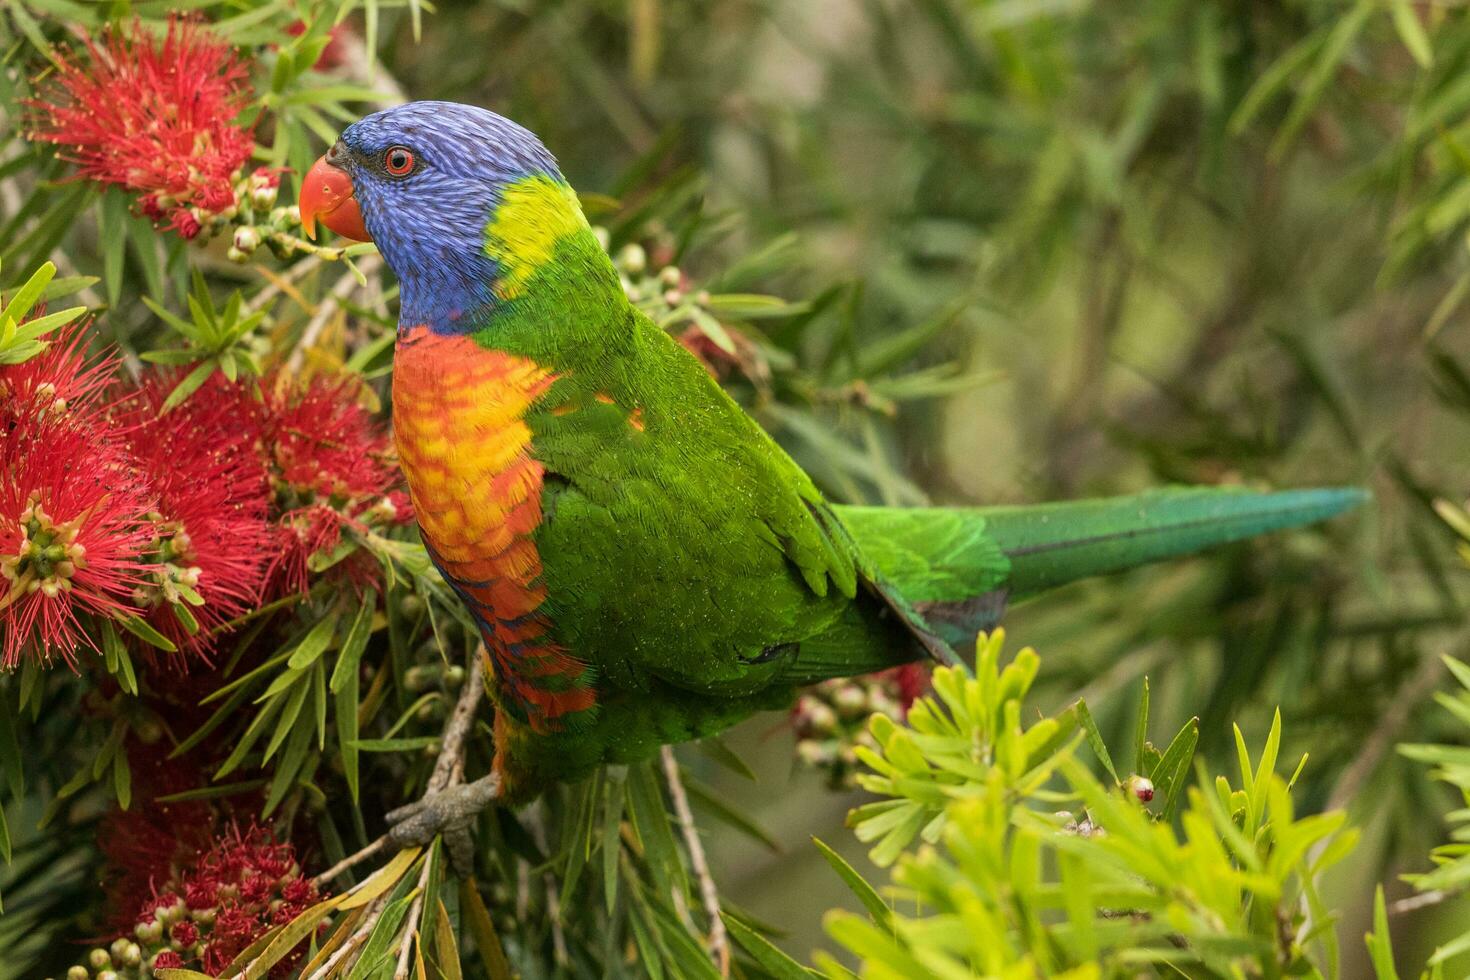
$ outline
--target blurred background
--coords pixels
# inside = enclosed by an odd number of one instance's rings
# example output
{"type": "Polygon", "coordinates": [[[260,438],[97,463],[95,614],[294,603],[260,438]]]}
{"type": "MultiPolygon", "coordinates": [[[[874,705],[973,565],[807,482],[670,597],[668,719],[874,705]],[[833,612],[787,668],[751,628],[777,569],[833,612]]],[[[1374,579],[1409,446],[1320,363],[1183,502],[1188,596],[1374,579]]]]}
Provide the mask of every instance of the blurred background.
{"type": "MultiPolygon", "coordinates": [[[[1276,704],[1284,711],[1287,759],[1310,751],[1302,799],[1313,808],[1352,800],[1366,841],[1333,889],[1362,898],[1343,930],[1345,956],[1360,961],[1372,880],[1389,880],[1389,900],[1410,893],[1394,875],[1417,867],[1442,833],[1436,815],[1454,804],[1392,746],[1436,736],[1440,652],[1463,654],[1465,577],[1433,499],[1464,499],[1470,443],[1465,234],[1470,211],[1470,22],[1458,6],[1394,0],[1146,0],[1122,5],[1069,0],[868,0],[445,2],[413,43],[407,16],[383,24],[382,63],[410,96],[475,102],[508,114],[541,134],[580,191],[626,195],[635,186],[696,201],[721,234],[687,261],[705,275],[760,252],[762,290],[823,306],[796,346],[821,382],[797,411],[757,397],[747,402],[836,498],[890,502],[1001,503],[1123,492],[1166,483],[1367,484],[1376,506],[1322,530],[1272,538],[1181,565],[1079,586],[1012,612],[1010,636],[1040,649],[1053,705],[1085,692],[1107,733],[1129,731],[1146,675],[1159,734],[1196,715],[1212,766],[1232,753],[1231,721],[1258,741],[1276,704]],[[898,368],[901,381],[866,387],[864,377],[898,368]]],[[[715,841],[716,873],[732,900],[788,931],[783,946],[799,958],[823,941],[815,910],[844,902],[845,891],[806,839],[816,833],[862,866],[862,850],[840,823],[856,797],[823,792],[819,776],[793,766],[786,727],[769,718],[750,723],[732,743],[762,776],[753,789],[712,769],[708,776],[751,806],[784,848],[776,855],[735,835],[715,841]]],[[[1400,953],[1415,971],[1452,912],[1436,908],[1403,921],[1400,953]]]]}

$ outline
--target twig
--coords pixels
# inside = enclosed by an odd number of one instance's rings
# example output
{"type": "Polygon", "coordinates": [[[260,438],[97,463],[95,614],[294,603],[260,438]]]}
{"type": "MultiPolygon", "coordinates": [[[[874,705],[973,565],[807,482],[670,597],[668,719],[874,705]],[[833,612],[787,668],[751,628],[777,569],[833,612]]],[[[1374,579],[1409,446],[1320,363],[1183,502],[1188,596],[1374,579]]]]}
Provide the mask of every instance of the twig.
{"type": "Polygon", "coordinates": [[[678,763],[672,747],[666,744],[661,752],[664,771],[670,794],[689,855],[692,869],[699,884],[701,900],[710,919],[709,938],[709,951],[723,976],[729,976],[731,955],[727,935],[721,914],[717,888],[711,875],[706,857],[682,782],[678,763]]]}
{"type": "MultiPolygon", "coordinates": [[[[334,313],[340,310],[347,297],[361,287],[351,270],[345,272],[320,304],[312,318],[308,323],[287,362],[287,368],[293,372],[300,371],[307,350],[314,346],[324,328],[334,313]]],[[[382,261],[375,256],[369,256],[360,263],[360,270],[365,275],[370,272],[375,273],[382,261]]]]}
{"type": "Polygon", "coordinates": [[[409,973],[409,962],[415,938],[420,932],[420,919],[423,911],[425,891],[427,887],[432,862],[425,856],[424,865],[419,878],[416,895],[405,920],[406,926],[399,950],[399,954],[393,980],[407,980],[409,973]]]}
{"type": "Polygon", "coordinates": [[[311,255],[276,274],[276,280],[271,282],[254,297],[246,303],[245,311],[248,315],[259,310],[283,291],[283,285],[293,284],[324,263],[324,259],[319,255],[311,255]]]}
{"type": "Polygon", "coordinates": [[[1415,673],[1396,692],[1388,711],[1384,714],[1356,757],[1339,778],[1325,806],[1325,810],[1343,809],[1350,805],[1391,747],[1417,707],[1436,688],[1445,668],[1442,659],[1437,656],[1426,657],[1415,673]]]}
{"type": "Polygon", "coordinates": [[[389,835],[384,834],[357,852],[348,856],[330,868],[314,877],[311,882],[319,887],[330,882],[343,872],[375,855],[386,847],[390,840],[389,835]]]}
{"type": "Polygon", "coordinates": [[[376,925],[386,905],[387,895],[385,894],[374,901],[356,930],[331,957],[306,980],[322,980],[366,939],[376,925]]]}
{"type": "MultiPolygon", "coordinates": [[[[548,870],[543,876],[555,963],[561,967],[569,964],[570,958],[561,917],[561,904],[557,880],[554,874],[548,870]]],[[[538,801],[528,823],[531,835],[537,846],[544,853],[547,849],[545,822],[547,811],[544,801],[538,801]]],[[[526,861],[519,861],[518,866],[518,897],[517,906],[523,919],[529,906],[530,870],[526,861]]]]}
{"type": "Polygon", "coordinates": [[[470,656],[462,689],[457,704],[446,725],[441,741],[441,751],[428,785],[428,792],[434,792],[463,780],[464,760],[463,744],[474,722],[476,709],[483,691],[483,682],[479,666],[484,648],[480,645],[470,656]]]}
{"type": "MultiPolygon", "coordinates": [[[[1416,708],[1436,687],[1445,668],[1441,657],[1431,656],[1425,658],[1416,671],[1395,693],[1392,703],[1370,735],[1357,755],[1336,782],[1323,811],[1348,809],[1389,751],[1416,708]]],[[[1438,903],[1451,896],[1443,891],[1430,891],[1395,902],[1390,908],[1391,913],[1398,914],[1438,903]]],[[[1312,849],[1308,864],[1315,862],[1327,844],[1325,840],[1312,849]]]]}
{"type": "Polygon", "coordinates": [[[1436,889],[1410,896],[1396,901],[1388,906],[1388,912],[1392,915],[1400,915],[1438,904],[1462,893],[1436,889]]]}

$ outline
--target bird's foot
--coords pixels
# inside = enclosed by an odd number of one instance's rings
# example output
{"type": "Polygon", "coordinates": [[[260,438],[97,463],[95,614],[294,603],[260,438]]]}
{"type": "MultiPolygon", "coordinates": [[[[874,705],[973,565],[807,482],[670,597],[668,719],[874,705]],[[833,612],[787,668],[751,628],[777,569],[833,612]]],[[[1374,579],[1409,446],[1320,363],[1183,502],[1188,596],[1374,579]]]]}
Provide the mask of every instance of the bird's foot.
{"type": "Polygon", "coordinates": [[[473,873],[474,853],[472,830],[475,819],[500,796],[501,784],[499,773],[492,773],[474,782],[457,784],[428,794],[416,802],[389,812],[386,818],[390,825],[388,838],[398,848],[427,845],[437,836],[443,837],[454,870],[463,878],[473,873]]]}

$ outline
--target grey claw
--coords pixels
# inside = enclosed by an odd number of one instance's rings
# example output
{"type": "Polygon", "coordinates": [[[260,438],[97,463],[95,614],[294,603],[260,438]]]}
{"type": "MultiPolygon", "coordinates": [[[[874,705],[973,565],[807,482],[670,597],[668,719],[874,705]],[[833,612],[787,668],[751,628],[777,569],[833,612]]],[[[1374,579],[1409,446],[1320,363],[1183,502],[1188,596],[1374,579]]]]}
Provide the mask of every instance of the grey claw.
{"type": "Polygon", "coordinates": [[[428,845],[436,836],[443,836],[456,872],[465,877],[472,871],[474,851],[470,829],[476,817],[499,797],[500,783],[499,774],[492,773],[474,782],[456,785],[429,795],[418,801],[390,812],[386,817],[390,823],[389,838],[399,848],[428,845]]]}

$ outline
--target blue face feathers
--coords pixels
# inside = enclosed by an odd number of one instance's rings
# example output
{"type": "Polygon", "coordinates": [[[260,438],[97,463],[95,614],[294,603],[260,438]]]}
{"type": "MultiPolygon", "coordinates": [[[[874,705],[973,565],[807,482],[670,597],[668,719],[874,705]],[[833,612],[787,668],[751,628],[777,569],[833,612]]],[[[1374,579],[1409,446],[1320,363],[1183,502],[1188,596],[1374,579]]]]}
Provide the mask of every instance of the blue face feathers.
{"type": "Polygon", "coordinates": [[[507,119],[476,106],[421,100],[374,113],[348,127],[327,158],[350,175],[365,226],[400,282],[401,322],[405,325],[425,323],[440,331],[471,329],[495,303],[491,288],[497,275],[496,264],[484,252],[484,232],[508,183],[536,174],[562,179],[556,162],[534,134],[507,119]]]}

